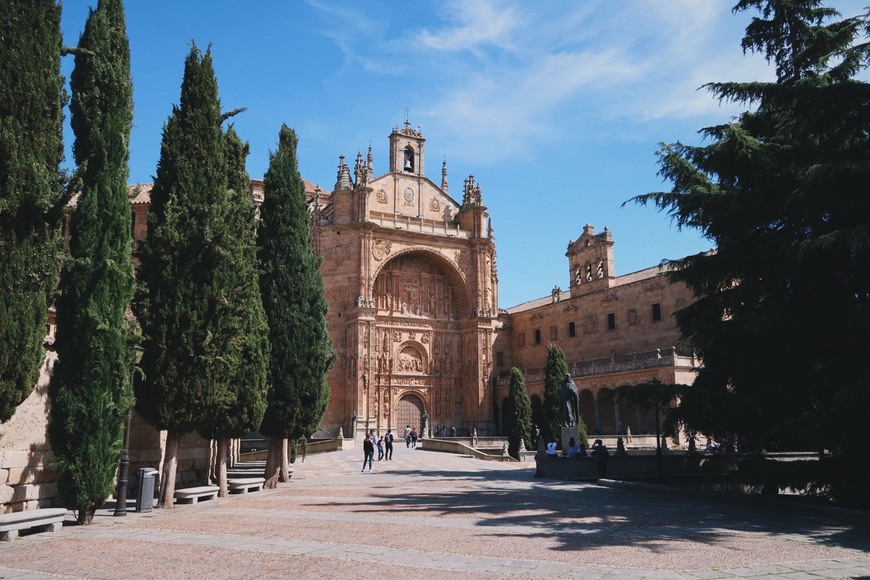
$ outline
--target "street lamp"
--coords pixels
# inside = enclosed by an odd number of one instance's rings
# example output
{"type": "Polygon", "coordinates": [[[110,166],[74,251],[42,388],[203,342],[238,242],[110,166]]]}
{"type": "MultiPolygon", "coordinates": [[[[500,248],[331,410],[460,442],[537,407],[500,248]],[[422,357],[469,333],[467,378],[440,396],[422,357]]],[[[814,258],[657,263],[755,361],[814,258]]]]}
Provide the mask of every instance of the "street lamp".
{"type": "MultiPolygon", "coordinates": [[[[127,507],[126,503],[129,463],[129,436],[132,412],[132,408],[128,413],[124,429],[123,446],[123,450],[120,462],[119,473],[116,492],[116,506],[114,516],[127,516],[127,507]]],[[[131,390],[133,385],[135,369],[141,360],[144,350],[139,346],[134,346],[134,363],[131,369],[131,390]]]]}

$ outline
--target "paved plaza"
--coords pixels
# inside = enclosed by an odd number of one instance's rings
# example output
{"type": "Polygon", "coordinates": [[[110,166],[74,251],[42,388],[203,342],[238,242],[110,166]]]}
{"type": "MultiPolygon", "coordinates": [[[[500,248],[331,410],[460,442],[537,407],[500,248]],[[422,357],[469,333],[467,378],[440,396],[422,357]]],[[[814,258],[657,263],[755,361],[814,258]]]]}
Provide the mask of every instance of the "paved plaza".
{"type": "Polygon", "coordinates": [[[870,578],[870,523],[841,510],[815,511],[772,505],[768,502],[653,493],[580,483],[536,480],[532,464],[505,464],[407,448],[400,443],[391,462],[375,462],[372,472],[360,473],[362,451],[343,451],[310,456],[297,466],[293,481],[270,490],[119,518],[102,509],[90,527],[75,526],[72,514],[61,532],[30,534],[0,545],[0,578],[341,578],[428,579],[461,578],[870,578]]]}

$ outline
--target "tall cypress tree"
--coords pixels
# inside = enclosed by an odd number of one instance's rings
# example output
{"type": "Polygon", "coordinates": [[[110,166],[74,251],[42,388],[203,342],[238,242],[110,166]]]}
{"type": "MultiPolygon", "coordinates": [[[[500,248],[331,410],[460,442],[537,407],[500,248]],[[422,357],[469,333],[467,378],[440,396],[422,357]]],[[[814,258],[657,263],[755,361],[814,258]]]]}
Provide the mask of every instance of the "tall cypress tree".
{"type": "Polygon", "coordinates": [[[145,291],[139,306],[145,339],[145,351],[142,363],[146,379],[136,384],[137,409],[143,417],[158,428],[168,430],[159,506],[172,507],[177,465],[178,442],[181,436],[202,426],[202,418],[207,409],[214,408],[226,394],[224,379],[227,373],[221,336],[227,309],[223,263],[226,259],[227,225],[223,220],[228,214],[229,197],[225,156],[226,140],[221,127],[222,117],[210,51],[203,53],[193,45],[185,61],[180,104],[174,108],[165,126],[156,178],[151,194],[148,237],[143,254],[141,276],[145,291]]]}
{"type": "Polygon", "coordinates": [[[202,436],[218,440],[217,473],[222,496],[227,494],[226,461],[228,438],[239,437],[258,428],[266,408],[269,356],[268,328],[260,294],[257,260],[255,206],[249,192],[250,179],[244,167],[249,149],[231,126],[226,133],[227,176],[229,187],[229,201],[224,219],[224,239],[220,244],[223,258],[215,277],[223,281],[221,291],[224,295],[219,334],[213,338],[221,344],[218,348],[223,354],[213,367],[215,383],[223,385],[224,393],[203,414],[198,429],[202,436]]]}
{"type": "Polygon", "coordinates": [[[313,251],[310,232],[310,215],[306,207],[304,184],[299,174],[296,157],[297,137],[292,129],[283,124],[279,134],[278,150],[270,155],[270,164],[264,180],[264,195],[258,239],[261,271],[260,286],[270,330],[269,335],[272,348],[268,405],[260,430],[271,442],[266,474],[271,476],[278,465],[286,465],[286,460],[280,458],[283,438],[295,439],[313,434],[327,406],[329,392],[325,377],[335,357],[327,332],[326,315],[327,308],[322,281],[319,271],[320,260],[313,251]]]}
{"type": "Polygon", "coordinates": [[[519,452],[522,441],[527,449],[530,449],[531,429],[531,401],[525,385],[524,375],[521,370],[514,367],[511,371],[509,387],[509,418],[510,424],[508,434],[508,451],[510,456],[520,460],[519,452]]]}
{"type": "Polygon", "coordinates": [[[66,503],[78,511],[79,523],[90,523],[97,508],[111,492],[120,451],[122,427],[133,403],[130,382],[130,353],[125,312],[132,298],[133,280],[130,208],[126,185],[128,174],[128,145],[133,116],[130,59],[122,0],[100,0],[96,10],[91,10],[75,56],[75,68],[71,77],[71,119],[75,138],[74,151],[81,191],[70,224],[69,246],[72,258],[63,272],[57,308],[58,329],[56,346],[59,358],[51,384],[52,416],[49,433],[60,468],[59,490],[66,503]]]}
{"type": "Polygon", "coordinates": [[[561,429],[560,390],[568,370],[567,362],[563,350],[552,344],[548,344],[547,359],[545,370],[543,409],[544,422],[541,426],[541,434],[545,442],[556,441],[561,441],[561,429]]]}
{"type": "Polygon", "coordinates": [[[0,171],[0,421],[7,421],[35,386],[44,354],[42,342],[49,307],[58,282],[63,214],[67,198],[63,192],[59,166],[62,159],[63,79],[60,73],[61,34],[60,25],[60,5],[54,0],[2,0],[0,24],[0,171]]]}

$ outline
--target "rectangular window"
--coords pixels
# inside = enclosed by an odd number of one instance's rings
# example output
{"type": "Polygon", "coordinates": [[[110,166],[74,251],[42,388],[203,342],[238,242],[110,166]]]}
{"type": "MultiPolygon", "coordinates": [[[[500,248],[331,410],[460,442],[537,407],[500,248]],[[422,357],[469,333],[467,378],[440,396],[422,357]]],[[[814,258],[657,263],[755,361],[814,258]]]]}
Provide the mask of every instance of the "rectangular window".
{"type": "Polygon", "coordinates": [[[607,328],[610,332],[611,331],[616,329],[616,322],[615,313],[608,313],[607,316],[607,328]]]}
{"type": "Polygon", "coordinates": [[[574,323],[573,321],[568,323],[568,336],[571,337],[575,337],[576,335],[576,330],[575,321],[574,323]]]}
{"type": "Polygon", "coordinates": [[[504,367],[504,357],[503,352],[497,350],[496,355],[496,362],[498,367],[504,367]]]}
{"type": "Polygon", "coordinates": [[[662,321],[662,312],[660,303],[656,303],[652,305],[652,321],[655,322],[662,321]]]}
{"type": "Polygon", "coordinates": [[[541,342],[541,330],[539,329],[535,329],[534,332],[534,344],[540,344],[541,342]]]}

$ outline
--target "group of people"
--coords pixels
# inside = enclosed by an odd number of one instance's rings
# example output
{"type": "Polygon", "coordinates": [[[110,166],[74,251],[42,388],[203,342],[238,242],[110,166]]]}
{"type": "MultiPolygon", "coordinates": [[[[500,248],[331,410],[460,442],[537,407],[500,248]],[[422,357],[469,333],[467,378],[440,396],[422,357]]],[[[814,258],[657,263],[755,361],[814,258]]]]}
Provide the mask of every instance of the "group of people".
{"type": "Polygon", "coordinates": [[[394,436],[390,428],[384,436],[378,436],[373,428],[363,442],[364,459],[361,471],[365,471],[366,464],[371,472],[375,448],[378,450],[378,461],[385,460],[392,460],[394,436]]]}
{"type": "MultiPolygon", "coordinates": [[[[606,466],[610,455],[609,451],[601,439],[596,439],[590,448],[588,454],[584,446],[573,437],[570,437],[567,448],[563,451],[563,455],[569,458],[590,456],[596,458],[598,470],[600,477],[604,477],[606,473],[606,466]]],[[[558,455],[557,442],[551,441],[546,446],[548,455],[554,457],[558,455]]]]}

